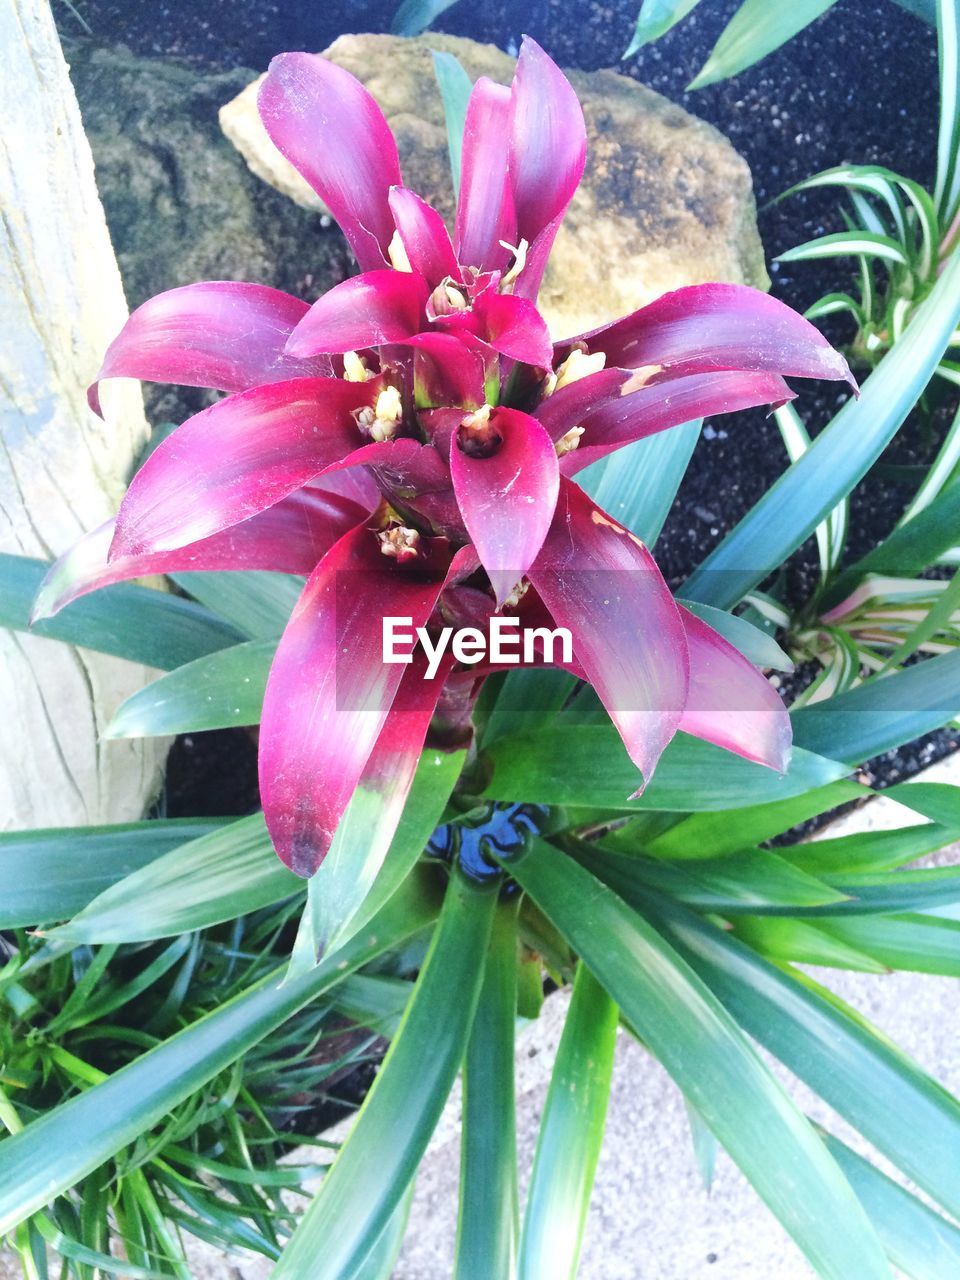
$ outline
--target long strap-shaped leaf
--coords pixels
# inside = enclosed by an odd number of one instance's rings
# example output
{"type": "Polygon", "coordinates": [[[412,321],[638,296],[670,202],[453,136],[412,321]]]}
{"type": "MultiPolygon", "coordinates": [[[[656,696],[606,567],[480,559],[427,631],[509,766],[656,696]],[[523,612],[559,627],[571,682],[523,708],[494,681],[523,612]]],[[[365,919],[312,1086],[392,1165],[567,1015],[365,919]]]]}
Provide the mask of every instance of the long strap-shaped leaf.
{"type": "Polygon", "coordinates": [[[641,7],[637,18],[635,30],[630,44],[622,56],[625,59],[630,57],[645,45],[661,37],[694,8],[701,0],[641,0],[641,7]]]}
{"type": "Polygon", "coordinates": [[[66,918],[81,909],[113,883],[159,859],[172,849],[210,833],[227,824],[220,819],[148,821],[79,828],[50,829],[0,834],[0,881],[4,886],[0,904],[0,929],[45,924],[66,918]]]}
{"type": "Polygon", "coordinates": [[[722,33],[707,62],[688,88],[700,88],[735,75],[767,56],[832,7],[836,0],[795,0],[791,3],[772,3],[768,0],[745,0],[722,33]]]}
{"type": "Polygon", "coordinates": [[[651,925],[591,875],[546,842],[534,841],[526,854],[510,864],[511,873],[564,934],[621,1009],[628,1022],[658,1058],[820,1273],[827,1280],[890,1278],[880,1242],[850,1188],[802,1115],[756,1054],[732,1018],[686,962],[651,925]]]}
{"type": "Polygon", "coordinates": [[[369,927],[299,981],[283,985],[276,973],[192,1025],[99,1084],[74,1097],[27,1126],[21,1133],[0,1143],[0,1236],[146,1132],[179,1104],[299,1010],[352,971],[426,927],[436,915],[430,894],[408,882],[369,927]]]}
{"type": "Polygon", "coordinates": [[[542,1118],[524,1220],[520,1254],[519,1280],[575,1280],[597,1162],[601,1149],[611,1084],[619,1009],[582,961],[578,968],[542,1118]]]}
{"type": "Polygon", "coordinates": [[[828,1149],[837,1161],[877,1229],[888,1255],[893,1263],[912,1280],[942,1280],[960,1274],[960,1230],[832,1136],[825,1135],[828,1149]]]}
{"type": "Polygon", "coordinates": [[[940,121],[938,143],[935,197],[938,210],[944,225],[948,226],[957,214],[960,203],[960,5],[957,0],[937,0],[937,15],[940,80],[940,121]]]}
{"type": "Polygon", "coordinates": [[[397,1206],[425,1150],[459,1068],[468,1039],[480,991],[497,894],[495,887],[476,885],[456,871],[448,887],[440,921],[401,1025],[352,1131],[313,1203],[309,1206],[273,1274],[273,1280],[344,1280],[358,1269],[397,1206]]]}
{"type": "Polygon", "coordinates": [[[103,735],[109,739],[161,736],[259,724],[267,679],[278,643],[272,639],[243,642],[211,653],[170,671],[135,692],[121,704],[103,735]]]}
{"type": "Polygon", "coordinates": [[[867,574],[912,576],[923,571],[960,540],[960,483],[947,488],[909,520],[901,524],[883,541],[855,564],[841,574],[832,587],[824,603],[827,608],[840,603],[867,574]]]}
{"type": "Polygon", "coordinates": [[[597,503],[651,547],[656,543],[680,485],[700,435],[702,420],[696,420],[632,443],[586,468],[578,477],[578,482],[597,503]]]}
{"type": "MultiPolygon", "coordinates": [[[[303,891],[305,884],[280,862],[274,851],[261,814],[255,814],[227,825],[203,837],[179,844],[141,869],[130,874],[96,897],[68,923],[50,932],[49,940],[64,947],[98,943],[147,941],[207,927],[268,906],[303,891]]],[[[422,757],[403,814],[379,876],[366,902],[370,914],[359,915],[353,923],[357,928],[384,903],[410,871],[438,822],[463,763],[463,752],[441,753],[427,750],[422,757]]]]}
{"type": "Polygon", "coordinates": [[[0,553],[0,627],[26,631],[166,670],[170,669],[245,639],[242,633],[201,606],[171,594],[129,584],[113,585],[75,602],[57,616],[30,627],[29,618],[39,587],[50,565],[41,561],[0,553]]]}
{"type": "Polygon", "coordinates": [[[672,945],[676,946],[746,1031],[784,1063],[913,1180],[955,1216],[960,1210],[960,1104],[914,1063],[862,1023],[758,955],[701,918],[665,901],[647,908],[672,945]]]}
{"type": "Polygon", "coordinates": [[[693,574],[681,592],[684,596],[729,609],[795,550],[870,468],[896,433],[935,370],[960,319],[960,253],[952,257],[933,290],[917,312],[905,334],[866,381],[860,399],[848,402],[800,459],[791,466],[693,574]]]}
{"type": "Polygon", "coordinates": [[[947,723],[960,712],[960,650],[923,661],[884,679],[875,679],[835,697],[799,710],[792,715],[795,744],[811,752],[828,752],[832,758],[855,764],[910,741],[947,723]]]}
{"type": "Polygon", "coordinates": [[[497,907],[483,983],[464,1065],[460,1199],[454,1280],[488,1280],[492,1276],[508,1280],[514,1275],[517,1228],[517,1180],[514,1072],[514,1030],[516,1021],[518,956],[517,913],[519,895],[497,907]]]}

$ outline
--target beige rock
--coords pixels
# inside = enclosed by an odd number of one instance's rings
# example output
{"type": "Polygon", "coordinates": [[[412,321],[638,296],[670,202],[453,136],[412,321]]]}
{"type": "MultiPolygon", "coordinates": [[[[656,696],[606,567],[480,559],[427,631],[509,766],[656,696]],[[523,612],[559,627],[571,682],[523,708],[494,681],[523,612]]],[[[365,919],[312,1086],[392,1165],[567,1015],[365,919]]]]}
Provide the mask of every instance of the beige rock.
{"type": "MultiPolygon", "coordinates": [[[[718,280],[768,287],[749,168],[722,134],[656,93],[613,71],[568,73],[584,106],[588,137],[587,172],[558,236],[539,302],[557,338],[590,328],[629,311],[680,285],[718,280]]],[[[362,80],[378,100],[397,137],[406,182],[450,217],[453,206],[442,108],[430,57],[431,48],[456,54],[473,78],[483,74],[506,84],[512,76],[514,60],[493,46],[433,33],[412,39],[380,35],[345,35],[337,39],[324,54],[362,80]]],[[[271,143],[256,113],[257,80],[220,110],[220,125],[256,174],[306,207],[323,209],[320,199],[271,143]]]]}

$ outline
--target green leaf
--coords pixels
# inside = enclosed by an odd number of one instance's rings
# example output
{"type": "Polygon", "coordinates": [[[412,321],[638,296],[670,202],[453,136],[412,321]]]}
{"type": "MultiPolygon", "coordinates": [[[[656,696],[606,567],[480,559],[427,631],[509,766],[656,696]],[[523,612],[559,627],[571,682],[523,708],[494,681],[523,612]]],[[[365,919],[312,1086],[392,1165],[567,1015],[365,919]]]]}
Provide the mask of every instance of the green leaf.
{"type": "Polygon", "coordinates": [[[840,1167],[876,1228],[889,1258],[898,1269],[913,1280],[942,1280],[960,1274],[960,1230],[830,1134],[823,1134],[824,1140],[829,1151],[840,1167]]]}
{"type": "Polygon", "coordinates": [[[511,671],[507,673],[480,739],[481,745],[488,745],[498,738],[517,732],[533,730],[542,727],[560,711],[578,685],[577,678],[559,669],[543,667],[511,671]]]}
{"type": "Polygon", "coordinates": [[[960,903],[960,873],[953,867],[940,869],[903,870],[876,874],[846,874],[829,878],[829,882],[838,888],[850,898],[850,902],[810,909],[812,914],[848,914],[906,912],[931,910],[939,906],[960,903]]]}
{"type": "Polygon", "coordinates": [[[423,32],[444,12],[454,4],[457,0],[403,0],[392,20],[390,30],[393,35],[406,36],[417,36],[423,32]]]}
{"type": "Polygon", "coordinates": [[[692,1145],[704,1188],[709,1193],[712,1187],[719,1144],[711,1131],[695,1107],[686,1098],[684,1099],[692,1145]]]}
{"type": "Polygon", "coordinates": [[[623,896],[628,897],[631,888],[640,885],[666,893],[701,910],[720,913],[748,912],[770,907],[778,909],[818,907],[843,901],[845,895],[829,884],[810,875],[770,851],[746,850],[720,858],[670,863],[617,853],[587,842],[579,841],[569,847],[577,861],[623,896]]]}
{"type": "Polygon", "coordinates": [[[273,1274],[273,1280],[342,1280],[359,1266],[388,1221],[412,1179],[459,1069],[478,1001],[497,894],[495,885],[476,886],[457,871],[450,881],[437,929],[400,1027],[352,1129],[320,1191],[303,1216],[273,1274]]]}
{"type": "Polygon", "coordinates": [[[771,635],[740,616],[696,602],[679,599],[678,602],[716,630],[746,657],[758,667],[784,672],[792,672],[795,668],[793,662],[771,635]]]}
{"type": "MultiPolygon", "coordinates": [[[[441,95],[446,126],[452,181],[455,196],[459,194],[461,175],[461,158],[463,134],[468,103],[473,86],[468,74],[453,53],[432,51],[433,64],[441,95]]],[[[411,0],[406,0],[397,16],[408,6],[424,10],[439,5],[438,13],[446,8],[456,0],[411,0]]]]}
{"type": "Polygon", "coordinates": [[[281,573],[248,570],[243,571],[203,572],[198,571],[170,574],[172,580],[212,612],[232,624],[247,637],[256,640],[276,639],[282,634],[305,583],[305,578],[281,573]]]}
{"type": "Polygon", "coordinates": [[[792,715],[795,744],[809,751],[822,753],[828,750],[833,758],[856,764],[911,741],[948,723],[960,713],[960,651],[954,651],[915,664],[890,676],[871,680],[842,694],[800,709],[792,715]]]}
{"type": "Polygon", "coordinates": [[[713,994],[662,936],[645,920],[585,870],[544,842],[534,840],[525,854],[509,863],[509,871],[569,940],[621,1010],[625,1019],[660,1061],[822,1276],[838,1280],[890,1277],[878,1240],[848,1185],[799,1111],[713,994]]]}
{"type": "Polygon", "coordinates": [[[368,928],[299,981],[283,985],[275,972],[106,1079],[59,1105],[25,1127],[23,1131],[0,1142],[0,1234],[4,1234],[153,1127],[172,1110],[305,1006],[354,970],[428,926],[437,911],[423,884],[405,886],[368,928]]]}
{"type": "Polygon", "coordinates": [[[355,1273],[352,1280],[390,1280],[393,1274],[406,1231],[413,1195],[413,1185],[411,1184],[371,1251],[355,1273]]]}
{"type": "Polygon", "coordinates": [[[241,633],[197,604],[171,594],[126,583],[107,587],[72,603],[56,616],[29,626],[29,618],[39,587],[49,567],[44,561],[0,553],[0,626],[62,641],[167,671],[244,639],[241,633]]]}
{"type": "Polygon", "coordinates": [[[517,1013],[518,910],[519,894],[497,905],[482,986],[464,1063],[460,1195],[454,1280],[485,1280],[513,1275],[517,1233],[517,1175],[514,1082],[514,1031],[517,1013]]]}
{"type": "Polygon", "coordinates": [[[642,0],[633,35],[630,44],[622,56],[626,59],[636,53],[643,46],[654,41],[662,36],[694,9],[701,0],[642,0]]]}
{"type": "Polygon", "coordinates": [[[932,25],[936,24],[936,9],[938,0],[894,0],[901,8],[922,19],[932,25]]]}
{"type": "Polygon", "coordinates": [[[790,846],[780,851],[782,856],[815,875],[840,875],[851,872],[877,872],[891,869],[936,851],[957,838],[960,832],[956,826],[946,826],[936,822],[887,830],[865,831],[844,836],[812,841],[790,846]]]}
{"type": "Polygon", "coordinates": [[[620,1010],[583,963],[579,964],[541,1120],[521,1239],[518,1280],[572,1280],[576,1275],[597,1163],[601,1150],[610,1091],[620,1010]]]}
{"type": "MultiPolygon", "coordinates": [[[[815,533],[820,561],[821,579],[826,580],[833,572],[839,563],[844,547],[849,516],[849,501],[846,497],[830,513],[826,520],[817,526],[815,533]]],[[[776,408],[774,415],[791,463],[796,462],[810,447],[811,439],[796,409],[789,402],[776,408]]]]}
{"type": "Polygon", "coordinates": [[[202,928],[246,914],[301,892],[305,884],[282,864],[273,849],[262,815],[258,813],[176,846],[106,889],[66,924],[50,932],[49,941],[63,945],[147,941],[202,928]]]}
{"type": "Polygon", "coordinates": [[[733,933],[755,951],[776,963],[802,963],[876,974],[889,973],[887,966],[834,936],[825,927],[828,922],[769,916],[739,916],[731,921],[733,933]]]}
{"type": "Polygon", "coordinates": [[[577,481],[596,502],[651,547],[656,543],[685,473],[700,434],[702,420],[697,420],[634,442],[587,467],[578,474],[577,481]]]}
{"type": "Polygon", "coordinates": [[[940,104],[935,201],[945,228],[952,223],[960,198],[960,14],[955,0],[937,0],[937,18],[940,80],[940,104]]]}
{"type": "Polygon", "coordinates": [[[825,607],[829,608],[841,602],[869,574],[912,577],[924,571],[957,542],[960,525],[960,484],[948,488],[907,522],[899,526],[884,540],[856,563],[840,575],[826,598],[825,607]]]}
{"type": "Polygon", "coordinates": [[[0,833],[0,879],[5,887],[0,902],[0,928],[42,925],[69,918],[115,882],[157,860],[173,848],[224,825],[221,819],[154,820],[127,824],[0,833]]]}
{"type": "Polygon", "coordinates": [[[208,655],[171,671],[133,694],[122,703],[103,735],[110,739],[174,735],[219,728],[240,727],[259,724],[266,682],[276,649],[276,640],[243,642],[208,655]]]}
{"type": "Polygon", "coordinates": [[[687,89],[701,88],[738,74],[778,48],[831,8],[837,0],[793,0],[792,4],[772,3],[768,0],[745,0],[722,33],[705,65],[687,89]]]}
{"type": "Polygon", "coordinates": [[[770,958],[804,963],[856,967],[843,961],[843,955],[858,955],[877,972],[896,970],[960,977],[960,922],[929,916],[907,914],[851,916],[818,920],[816,924],[786,919],[764,919],[751,923],[749,936],[742,934],[742,921],[737,921],[737,932],[753,945],[758,937],[763,943],[763,950],[770,958]]]}
{"type": "Polygon", "coordinates": [[[786,559],[860,480],[890,442],[931,377],[960,320],[960,256],[954,255],[903,335],[864,384],[860,400],[850,400],[816,438],[807,452],[785,472],[688,580],[680,594],[717,607],[730,608],[786,559]]]}
{"type": "Polygon", "coordinates": [[[842,777],[848,769],[832,760],[795,748],[789,772],[782,776],[713,745],[680,733],[669,745],[648,788],[637,799],[629,800],[641,778],[613,725],[555,723],[542,730],[505,737],[493,743],[483,757],[494,769],[482,791],[484,798],[556,805],[611,807],[624,812],[657,809],[685,812],[724,809],[794,796],[842,777]]]}
{"type": "MultiPolygon", "coordinates": [[[[934,461],[927,468],[921,468],[922,478],[915,495],[898,522],[898,528],[892,536],[895,540],[904,526],[914,527],[918,513],[924,512],[947,488],[956,489],[954,482],[960,458],[960,409],[958,409],[944,438],[934,461]]],[[[930,544],[937,548],[933,554],[920,559],[913,557],[917,567],[907,572],[918,572],[952,547],[952,541],[948,546],[943,545],[950,533],[955,530],[955,525],[934,524],[932,519],[926,527],[930,540],[930,544]]],[[[958,501],[955,493],[954,504],[958,501]]]]}
{"type": "Polygon", "coordinates": [[[788,975],[712,925],[664,899],[647,909],[665,934],[720,999],[745,1030],[811,1088],[922,1188],[954,1214],[960,1210],[960,1187],[955,1173],[960,1164],[960,1103],[862,1019],[845,1010],[836,997],[824,998],[808,983],[788,975]]]}
{"type": "Polygon", "coordinates": [[[429,748],[422,754],[402,815],[391,838],[390,828],[394,820],[388,797],[357,786],[322,865],[309,882],[307,901],[291,964],[291,974],[316,962],[317,957],[361,925],[412,870],[443,814],[465,760],[465,752],[442,753],[429,748]]]}
{"type": "Polygon", "coordinates": [[[841,256],[857,255],[884,260],[905,266],[909,263],[903,247],[895,240],[885,235],[860,231],[850,231],[825,235],[784,252],[776,257],[776,261],[784,263],[817,260],[841,256]]]}
{"type": "MultiPolygon", "coordinates": [[[[655,856],[672,859],[693,859],[715,857],[751,847],[771,839],[810,819],[848,802],[869,796],[870,789],[847,779],[808,791],[788,800],[691,815],[646,843],[640,839],[639,848],[655,856]]],[[[630,822],[605,840],[605,845],[629,853],[635,844],[630,822]]]]}

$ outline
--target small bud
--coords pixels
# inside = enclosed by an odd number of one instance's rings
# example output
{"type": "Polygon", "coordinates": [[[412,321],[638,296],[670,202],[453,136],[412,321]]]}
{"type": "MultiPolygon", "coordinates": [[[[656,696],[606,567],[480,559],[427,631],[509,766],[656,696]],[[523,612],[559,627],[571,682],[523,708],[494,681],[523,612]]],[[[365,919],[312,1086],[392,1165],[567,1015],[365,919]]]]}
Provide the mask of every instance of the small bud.
{"type": "Polygon", "coordinates": [[[558,457],[562,457],[578,448],[581,438],[584,433],[584,427],[578,426],[571,429],[562,436],[555,444],[555,449],[558,457]]]}
{"type": "Polygon", "coordinates": [[[602,352],[589,354],[578,348],[574,348],[556,371],[556,382],[551,391],[557,391],[594,373],[601,371],[605,366],[606,355],[602,352]]]}
{"type": "Polygon", "coordinates": [[[412,273],[412,268],[399,231],[395,231],[388,247],[388,254],[391,264],[398,272],[412,273]]]}
{"type": "Polygon", "coordinates": [[[351,382],[360,383],[365,382],[373,375],[356,351],[348,351],[343,355],[344,369],[344,380],[351,382]]]}
{"type": "Polygon", "coordinates": [[[355,419],[362,432],[374,442],[382,442],[393,439],[399,433],[403,414],[402,400],[397,387],[389,386],[379,393],[374,407],[364,407],[355,413],[355,419]]]}
{"type": "Polygon", "coordinates": [[[401,564],[418,557],[418,546],[420,539],[420,535],[417,531],[401,525],[397,525],[377,534],[381,552],[385,556],[396,559],[401,564]]]}
{"type": "Polygon", "coordinates": [[[470,303],[468,295],[451,277],[446,277],[432,292],[428,301],[427,312],[431,318],[448,315],[469,309],[470,303]]]}
{"type": "Polygon", "coordinates": [[[496,453],[502,442],[502,435],[491,420],[492,407],[486,403],[483,407],[463,418],[457,430],[456,439],[458,448],[469,457],[478,458],[487,458],[496,453]]]}
{"type": "Polygon", "coordinates": [[[524,580],[519,580],[504,601],[501,608],[504,609],[516,608],[527,593],[530,584],[524,580]]]}

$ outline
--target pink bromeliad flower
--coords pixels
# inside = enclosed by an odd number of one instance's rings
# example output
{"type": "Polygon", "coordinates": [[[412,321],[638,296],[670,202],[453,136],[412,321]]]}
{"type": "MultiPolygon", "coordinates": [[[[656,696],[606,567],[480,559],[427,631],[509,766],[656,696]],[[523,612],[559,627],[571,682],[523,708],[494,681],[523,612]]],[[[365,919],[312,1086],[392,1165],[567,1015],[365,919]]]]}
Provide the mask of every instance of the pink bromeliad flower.
{"type": "Polygon", "coordinates": [[[352,75],[318,56],[296,52],[275,58],[259,94],[259,110],[270,137],[330,207],[354,251],[362,273],[330,290],[312,306],[260,285],[216,281],[175,289],[140,306],[108,350],[99,378],[130,377],[214,388],[229,394],[182,425],[153,453],[133,480],[115,521],[87,536],[52,569],[37,606],[46,615],[97,586],[148,573],[194,569],[266,569],[310,576],[278,647],[266,691],[260,742],[260,780],[267,825],[281,859],[302,876],[318,869],[359,784],[371,833],[383,848],[395,827],[431,722],[451,739],[462,729],[487,667],[445,660],[430,680],[421,648],[406,667],[382,662],[383,618],[410,617],[413,626],[486,625],[495,612],[519,618],[521,629],[566,626],[574,637],[571,669],[597,690],[645,784],[678,728],[782,771],[790,748],[790,720],[770,683],[717,633],[675,603],[645,545],[596,506],[573,478],[583,466],[633,441],[692,419],[792,398],[783,376],[846,379],[847,365],[811,325],[778,301],[746,287],[716,284],[683,288],[606,327],[553,344],[535,301],[552,241],[584,168],[586,129],[570,83],[536,43],[527,39],[509,89],[481,78],[472,92],[464,132],[461,187],[453,237],[435,210],[403,186],[396,144],[376,102],[352,75]]]}

